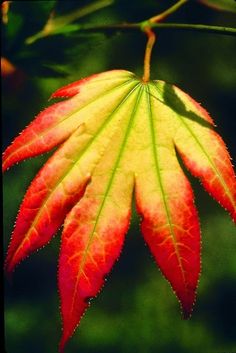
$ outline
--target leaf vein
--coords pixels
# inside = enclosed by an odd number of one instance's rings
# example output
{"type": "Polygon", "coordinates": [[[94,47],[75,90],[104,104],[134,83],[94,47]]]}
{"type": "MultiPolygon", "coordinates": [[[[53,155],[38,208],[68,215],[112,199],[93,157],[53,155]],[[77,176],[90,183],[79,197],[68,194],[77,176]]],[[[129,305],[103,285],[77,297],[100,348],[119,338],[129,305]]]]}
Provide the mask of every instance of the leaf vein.
{"type": "Polygon", "coordinates": [[[157,143],[155,133],[155,129],[152,108],[153,110],[152,105],[150,97],[151,97],[149,88],[147,85],[146,92],[148,106],[149,118],[150,131],[152,144],[152,151],[155,165],[155,169],[157,177],[158,184],[160,188],[161,194],[162,199],[164,207],[171,236],[172,238],[175,251],[175,255],[176,255],[180,266],[181,272],[185,286],[186,284],[185,271],[182,264],[181,258],[177,244],[178,245],[176,237],[171,218],[171,213],[168,204],[166,196],[162,179],[160,171],[159,163],[159,159],[157,149],[157,143]]]}
{"type": "Polygon", "coordinates": [[[23,240],[19,245],[14,254],[12,258],[12,261],[21,247],[28,238],[30,235],[31,229],[36,226],[38,219],[39,219],[44,207],[45,207],[47,203],[53,195],[56,190],[76,165],[81,158],[87,151],[92,144],[100,134],[105,128],[111,120],[113,116],[121,107],[132,93],[135,91],[139,84],[136,83],[134,87],[133,86],[128,94],[126,93],[124,97],[121,101],[111,113],[101,126],[98,131],[81,152],[74,163],[73,162],[69,169],[65,172],[59,179],[53,188],[51,188],[51,191],[47,196],[43,203],[39,208],[39,210],[30,227],[25,235],[24,239],[23,240]]]}
{"type": "Polygon", "coordinates": [[[124,138],[122,143],[121,146],[120,152],[119,152],[113,168],[112,167],[112,172],[101,204],[99,208],[95,222],[87,243],[80,266],[80,268],[76,279],[75,288],[72,301],[71,309],[71,313],[73,312],[74,304],[76,296],[78,283],[82,272],[84,272],[84,267],[86,260],[87,255],[95,233],[101,215],[108,195],[112,185],[115,175],[115,173],[119,164],[129,136],[138,107],[141,98],[142,90],[142,86],[141,86],[137,95],[137,100],[136,100],[134,108],[131,114],[128,126],[126,130],[124,138]]]}

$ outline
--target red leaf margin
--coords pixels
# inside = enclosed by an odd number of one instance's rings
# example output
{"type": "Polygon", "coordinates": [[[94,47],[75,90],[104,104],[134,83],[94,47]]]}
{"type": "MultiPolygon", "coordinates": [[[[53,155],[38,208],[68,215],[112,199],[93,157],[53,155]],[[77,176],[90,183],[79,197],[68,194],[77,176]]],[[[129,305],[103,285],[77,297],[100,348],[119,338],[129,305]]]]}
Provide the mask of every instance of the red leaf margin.
{"type": "MultiPolygon", "coordinates": [[[[160,218],[157,210],[150,216],[149,212],[142,204],[139,187],[136,186],[137,210],[144,218],[142,225],[142,230],[147,243],[163,273],[170,282],[174,290],[182,303],[185,317],[189,316],[191,312],[198,280],[198,276],[200,269],[200,264],[198,255],[192,263],[194,269],[188,269],[189,277],[187,286],[183,284],[180,289],[177,284],[183,281],[181,279],[175,283],[176,279],[172,274],[172,266],[168,267],[163,260],[163,254],[159,253],[158,247],[162,246],[166,240],[160,232],[152,230],[156,227],[154,220],[160,218]],[[155,233],[155,242],[152,240],[155,233]],[[181,289],[185,286],[185,292],[181,289]]],[[[78,302],[81,306],[73,316],[66,315],[65,300],[62,304],[62,314],[64,319],[65,325],[64,331],[60,345],[60,350],[63,351],[65,343],[72,334],[81,316],[87,305],[86,298],[94,296],[103,283],[103,276],[109,271],[120,252],[124,237],[127,230],[130,216],[129,211],[127,218],[124,222],[125,226],[118,232],[119,244],[116,251],[112,254],[107,264],[96,275],[94,287],[83,296],[79,295],[78,302]],[[73,319],[70,323],[68,320],[69,316],[73,319]]],[[[185,164],[192,173],[203,181],[203,185],[208,192],[212,194],[214,198],[230,211],[231,215],[235,219],[236,212],[232,202],[222,190],[222,186],[217,181],[213,180],[213,174],[202,170],[193,157],[189,158],[179,140],[175,139],[175,145],[185,164]]],[[[83,196],[87,181],[76,196],[69,199],[62,211],[59,223],[51,230],[50,235],[46,240],[42,239],[43,243],[36,243],[32,251],[38,247],[49,241],[55,230],[59,227],[67,213],[66,223],[68,227],[63,233],[63,238],[66,238],[70,232],[74,233],[78,226],[68,221],[70,215],[79,210],[84,201],[82,199],[78,207],[73,205],[83,196]]],[[[43,121],[49,112],[50,119],[57,109],[66,109],[71,110],[71,106],[72,100],[57,103],[53,106],[48,108],[36,118],[36,120],[24,131],[28,131],[14,141],[13,145],[13,149],[21,139],[24,144],[27,140],[27,135],[30,141],[32,137],[31,133],[36,134],[34,130],[38,123],[45,127],[43,121]]],[[[212,131],[212,137],[219,145],[219,153],[220,159],[214,161],[225,174],[231,182],[232,190],[234,190],[233,198],[235,198],[236,186],[232,167],[228,164],[229,156],[225,146],[218,134],[212,131]]],[[[191,210],[188,222],[185,225],[186,229],[191,224],[194,224],[190,234],[194,234],[196,251],[199,255],[200,249],[199,226],[197,218],[197,214],[193,202],[193,195],[189,183],[185,179],[186,196],[188,200],[188,204],[191,210]]],[[[81,80],[61,88],[52,95],[53,98],[72,97],[79,93],[79,89],[82,84],[85,84],[98,75],[94,75],[89,78],[81,80]]],[[[27,192],[26,197],[21,207],[21,213],[25,213],[24,208],[27,209],[27,203],[30,198],[34,197],[35,186],[39,193],[44,183],[39,181],[43,172],[41,171],[27,192]]],[[[182,91],[175,87],[175,89],[179,92],[200,111],[203,118],[210,123],[213,123],[211,118],[203,108],[182,91]]],[[[71,140],[77,127],[73,127],[71,131],[55,142],[49,149],[64,141],[68,136],[71,140]]],[[[13,238],[7,259],[9,272],[13,269],[14,265],[8,265],[12,262],[9,259],[15,251],[14,239],[13,238]]],[[[66,269],[67,260],[61,254],[60,263],[66,265],[63,269],[61,277],[59,277],[59,284],[62,277],[66,283],[68,274],[63,274],[66,269]]],[[[173,243],[165,245],[166,255],[169,258],[173,252],[173,243]]],[[[181,245],[181,232],[175,231],[180,240],[178,247],[183,254],[188,245],[181,245]]],[[[16,155],[5,168],[6,169],[12,164],[26,158],[18,155],[16,155]]],[[[36,149],[31,156],[47,151],[44,141],[43,146],[36,149]]],[[[23,223],[22,218],[17,220],[17,229],[24,228],[24,222],[27,222],[27,216],[23,223]]],[[[172,259],[175,267],[179,267],[181,262],[174,255],[172,259]]],[[[64,147],[63,144],[56,153],[49,161],[51,162],[64,147]]],[[[23,258],[28,254],[23,251],[21,257],[23,258]]],[[[20,259],[14,259],[14,263],[19,262],[20,259]]],[[[42,230],[46,223],[42,221],[42,230]]],[[[181,209],[177,204],[174,209],[181,209]]],[[[46,170],[48,163],[45,166],[42,170],[46,170]]],[[[50,222],[48,221],[45,226],[48,227],[50,222]]],[[[4,154],[6,159],[7,153],[4,154]]],[[[189,248],[192,252],[191,245],[189,248]]]]}

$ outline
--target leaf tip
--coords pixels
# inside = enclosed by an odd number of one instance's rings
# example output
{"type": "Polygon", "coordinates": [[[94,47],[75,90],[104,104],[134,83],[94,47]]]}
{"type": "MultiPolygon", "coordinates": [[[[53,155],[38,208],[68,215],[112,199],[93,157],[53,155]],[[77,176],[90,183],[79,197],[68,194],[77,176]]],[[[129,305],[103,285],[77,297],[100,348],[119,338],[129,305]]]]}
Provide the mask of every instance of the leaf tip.
{"type": "Polygon", "coordinates": [[[8,254],[5,261],[4,267],[4,271],[7,278],[10,283],[12,280],[12,276],[16,266],[16,262],[15,264],[12,260],[12,258],[10,258],[9,253],[8,254]]]}
{"type": "Polygon", "coordinates": [[[54,98],[67,98],[72,97],[78,93],[78,88],[73,86],[75,85],[73,84],[74,83],[70,84],[61,88],[60,88],[53,93],[51,95],[49,99],[50,100],[54,98]]]}
{"type": "MultiPolygon", "coordinates": [[[[183,320],[187,320],[191,318],[193,311],[194,306],[196,302],[197,290],[198,282],[197,285],[195,289],[194,290],[190,290],[187,295],[183,297],[181,295],[181,297],[177,295],[178,298],[180,302],[181,309],[181,313],[183,320]]],[[[198,277],[198,281],[199,283],[199,279],[198,277]]]]}
{"type": "Polygon", "coordinates": [[[65,347],[67,343],[74,333],[78,325],[78,322],[77,324],[68,326],[66,330],[66,328],[65,325],[62,329],[62,335],[59,344],[58,349],[59,353],[64,353],[65,349],[65,347]]]}
{"type": "Polygon", "coordinates": [[[6,264],[4,269],[5,275],[7,279],[7,280],[11,285],[12,283],[13,279],[12,281],[14,269],[8,269],[10,268],[6,265],[8,264],[6,264]]]}
{"type": "Polygon", "coordinates": [[[59,353],[64,353],[65,346],[67,339],[65,339],[64,335],[63,335],[59,343],[59,345],[58,349],[59,353]]]}
{"type": "Polygon", "coordinates": [[[80,92],[80,86],[86,83],[97,76],[97,73],[86,78],[81,79],[77,81],[73,82],[58,89],[50,96],[49,100],[53,98],[69,98],[74,96],[80,92]]]}
{"type": "Polygon", "coordinates": [[[182,316],[183,320],[187,320],[191,318],[193,310],[194,303],[192,303],[191,306],[186,307],[185,308],[183,304],[181,304],[182,310],[182,316]]]}

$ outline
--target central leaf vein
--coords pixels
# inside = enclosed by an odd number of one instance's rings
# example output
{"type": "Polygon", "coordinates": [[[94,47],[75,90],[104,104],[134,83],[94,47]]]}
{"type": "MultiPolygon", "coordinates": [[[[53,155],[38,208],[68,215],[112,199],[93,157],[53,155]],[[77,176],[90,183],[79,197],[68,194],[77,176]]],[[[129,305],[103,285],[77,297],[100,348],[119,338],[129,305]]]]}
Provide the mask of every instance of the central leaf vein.
{"type": "Polygon", "coordinates": [[[155,169],[157,177],[157,181],[161,192],[161,195],[167,219],[168,225],[173,242],[174,247],[181,271],[183,278],[185,284],[186,282],[185,275],[185,271],[184,271],[181,258],[178,247],[178,244],[173,226],[171,217],[171,213],[169,207],[166,197],[166,195],[162,178],[160,171],[159,159],[158,154],[158,149],[155,132],[157,129],[155,128],[153,116],[153,110],[151,100],[150,90],[148,86],[147,85],[146,92],[147,99],[149,118],[150,130],[152,145],[151,143],[152,149],[153,157],[155,165],[155,169]]]}
{"type": "Polygon", "coordinates": [[[84,250],[82,259],[76,281],[74,293],[71,308],[71,313],[73,310],[73,308],[77,290],[78,283],[81,275],[84,271],[84,267],[89,250],[91,244],[98,224],[103,210],[108,196],[114,180],[116,173],[118,167],[122,158],[128,139],[130,132],[132,128],[133,124],[138,108],[143,90],[143,87],[141,86],[138,92],[136,101],[130,117],[129,122],[127,128],[125,132],[124,138],[121,144],[121,147],[116,160],[112,169],[112,172],[106,189],[104,195],[103,199],[99,208],[95,222],[87,243],[85,250],[84,250]]]}

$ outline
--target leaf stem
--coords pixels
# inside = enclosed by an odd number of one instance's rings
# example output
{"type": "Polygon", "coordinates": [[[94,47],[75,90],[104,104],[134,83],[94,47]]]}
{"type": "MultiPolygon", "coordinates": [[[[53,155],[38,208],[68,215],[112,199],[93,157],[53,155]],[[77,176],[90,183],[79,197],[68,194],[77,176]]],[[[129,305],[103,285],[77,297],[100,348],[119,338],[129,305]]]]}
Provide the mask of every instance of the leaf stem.
{"type": "Polygon", "coordinates": [[[148,38],[148,39],[145,52],[144,61],[144,72],[143,77],[142,79],[144,83],[148,82],[150,78],[150,67],[151,55],[154,44],[156,39],[156,35],[155,34],[150,27],[145,27],[143,30],[146,34],[148,38]]]}
{"type": "Polygon", "coordinates": [[[159,22],[163,20],[170,15],[176,11],[188,1],[189,0],[179,0],[179,1],[169,8],[163,12],[157,15],[150,18],[149,21],[150,23],[154,23],[159,22]]]}

